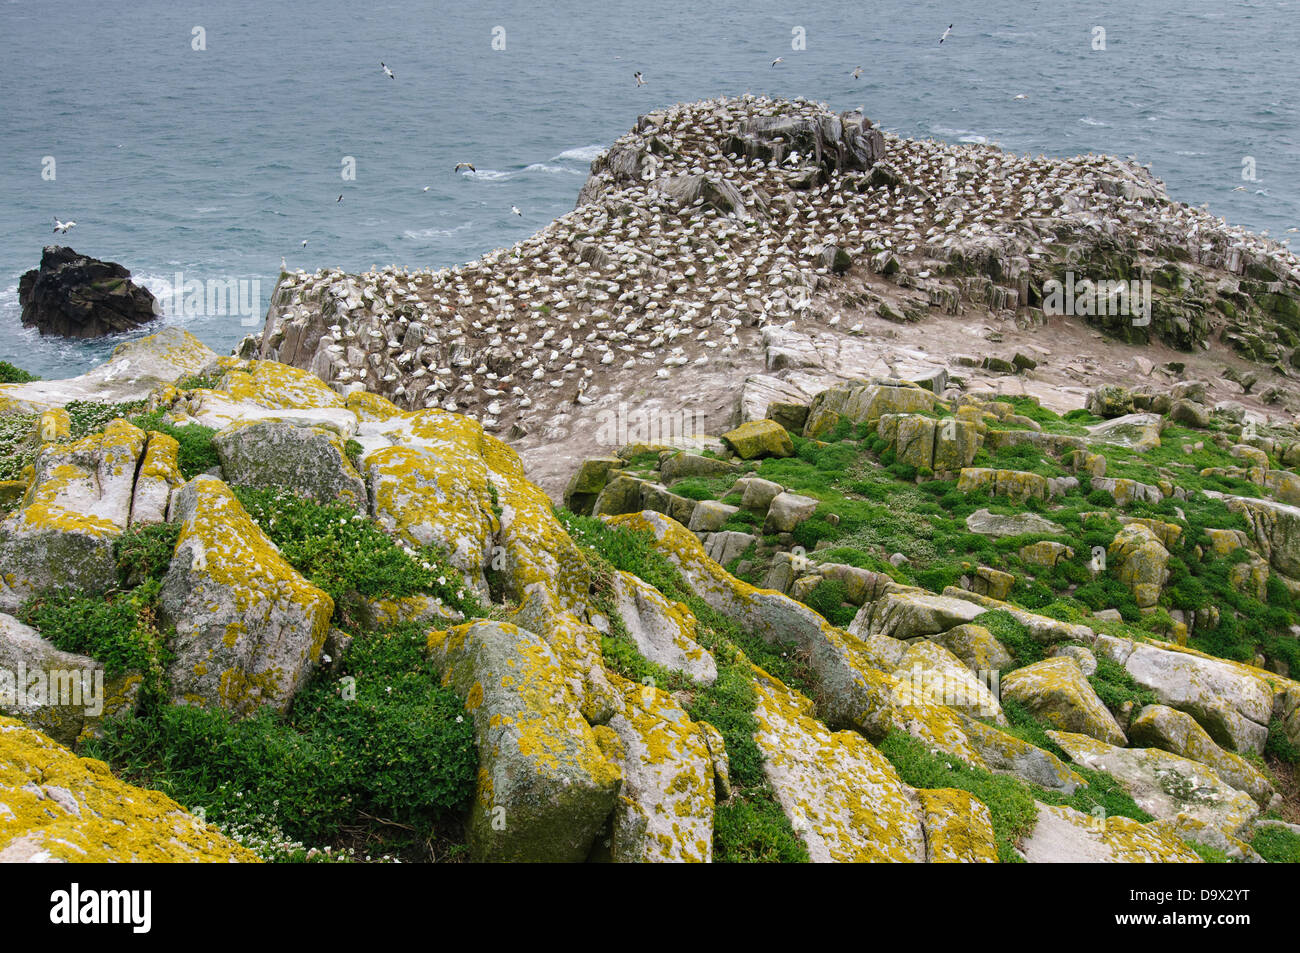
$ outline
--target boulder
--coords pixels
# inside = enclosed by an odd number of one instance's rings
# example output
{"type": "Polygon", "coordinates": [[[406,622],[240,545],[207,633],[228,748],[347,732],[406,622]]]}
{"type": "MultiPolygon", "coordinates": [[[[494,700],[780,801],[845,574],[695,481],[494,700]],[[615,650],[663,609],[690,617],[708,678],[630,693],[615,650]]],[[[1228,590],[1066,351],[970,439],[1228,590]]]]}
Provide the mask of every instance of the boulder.
{"type": "Polygon", "coordinates": [[[1170,554],[1153,531],[1143,524],[1132,523],[1121,528],[1110,545],[1107,552],[1119,580],[1133,591],[1138,608],[1154,607],[1169,576],[1167,565],[1170,554]]]}
{"type": "Polygon", "coordinates": [[[1164,422],[1159,414],[1139,413],[1125,415],[1088,428],[1091,443],[1119,446],[1138,452],[1145,452],[1160,446],[1160,435],[1164,422]]]}
{"type": "Polygon", "coordinates": [[[742,493],[742,506],[746,508],[765,512],[774,498],[785,491],[783,487],[775,482],[755,477],[747,477],[739,480],[729,493],[742,493]]]}
{"type": "Polygon", "coordinates": [[[76,756],[46,735],[11,718],[0,716],[0,831],[0,863],[87,862],[91,863],[258,862],[257,856],[190,813],[166,795],[117,780],[104,762],[76,756]]]}
{"type": "Polygon", "coordinates": [[[103,664],[90,657],[59,650],[36,631],[8,615],[0,613],[0,714],[15,717],[59,743],[71,746],[85,735],[96,734],[102,720],[133,711],[143,679],[140,673],[129,672],[106,678],[103,664]]]}
{"type": "Polygon", "coordinates": [[[1079,788],[1087,786],[1085,780],[1055,755],[1012,734],[971,718],[965,718],[964,725],[970,742],[979,752],[988,769],[994,772],[1011,775],[1029,783],[1070,796],[1079,788]]]}
{"type": "Polygon", "coordinates": [[[678,452],[663,460],[660,466],[660,477],[667,484],[689,477],[704,477],[719,476],[735,472],[739,467],[733,462],[686,452],[678,452]]]}
{"type": "Polygon", "coordinates": [[[221,462],[223,476],[230,484],[261,488],[280,487],[321,502],[340,502],[364,512],[368,504],[366,485],[354,467],[338,434],[323,427],[302,427],[273,418],[232,424],[214,436],[213,442],[221,462]]]}
{"type": "Polygon", "coordinates": [[[284,712],[308,677],[326,639],[334,606],[330,596],[310,584],[287,562],[221,481],[205,475],[190,481],[174,495],[172,519],[180,525],[180,535],[161,590],[160,602],[165,622],[175,626],[168,677],[174,702],[221,708],[246,716],[264,705],[284,712]]]}
{"type": "Polygon", "coordinates": [[[1062,534],[1067,531],[1064,527],[1034,513],[1025,512],[1009,515],[995,514],[984,508],[971,513],[966,519],[966,527],[972,532],[997,538],[1034,533],[1062,534]]]}
{"type": "Polygon", "coordinates": [[[1038,474],[1020,471],[967,467],[960,470],[957,486],[958,492],[967,493],[983,491],[991,495],[1007,497],[1012,504],[1021,505],[1031,498],[1042,500],[1048,496],[1048,487],[1046,479],[1038,474]]]}
{"type": "Polygon", "coordinates": [[[567,686],[560,661],[540,636],[504,622],[476,621],[448,630],[429,633],[429,655],[447,684],[466,699],[466,710],[473,719],[480,760],[477,789],[468,824],[470,855],[474,861],[584,861],[615,804],[622,773],[607,760],[567,686]]]}
{"type": "Polygon", "coordinates": [[[1274,682],[1281,682],[1277,677],[1242,664],[1214,658],[1163,643],[1141,643],[1099,635],[1094,648],[1122,665],[1139,685],[1153,691],[1161,704],[1186,712],[1202,725],[1216,742],[1238,753],[1261,753],[1267,739],[1267,726],[1274,710],[1274,682]]]}
{"type": "Polygon", "coordinates": [[[136,329],[156,319],[162,311],[151,291],[130,281],[130,272],[121,265],[80,255],[68,247],[51,245],[44,248],[39,268],[24,273],[19,281],[18,291],[22,325],[37,328],[40,334],[76,338],[95,338],[136,329]]]}
{"type": "Polygon", "coordinates": [[[864,605],[855,616],[849,628],[850,633],[863,637],[870,635],[885,635],[902,640],[934,635],[970,622],[983,612],[983,608],[963,600],[937,595],[919,590],[888,593],[878,600],[864,605]]]}
{"type": "MultiPolygon", "coordinates": [[[[946,649],[932,641],[919,640],[908,648],[893,673],[898,680],[909,682],[911,691],[914,695],[974,717],[989,719],[1000,725],[1008,724],[996,696],[986,681],[978,677],[959,659],[946,649]]],[[[995,674],[991,679],[995,689],[997,684],[995,674]]]]}
{"type": "Polygon", "coordinates": [[[564,492],[563,499],[566,508],[580,515],[590,515],[595,500],[607,483],[612,471],[620,469],[626,465],[626,461],[616,456],[610,457],[606,456],[585,459],[571,479],[564,492]]]}
{"type": "Polygon", "coordinates": [[[721,436],[722,441],[735,452],[738,457],[745,460],[767,457],[788,457],[793,455],[794,449],[790,435],[782,425],[773,420],[759,420],[745,423],[721,436]]]}
{"type": "Polygon", "coordinates": [[[1003,697],[1015,699],[1033,714],[1060,729],[1080,733],[1118,745],[1127,743],[1124,733],[1075,662],[1068,658],[1057,657],[1044,660],[1006,674],[1001,683],[1003,697]]]}
{"type": "Polygon", "coordinates": [[[769,505],[762,532],[766,534],[792,532],[801,523],[811,517],[820,503],[816,499],[785,491],[773,498],[769,505]]]}
{"type": "Polygon", "coordinates": [[[1259,770],[1240,756],[1222,749],[1190,715],[1159,704],[1145,706],[1131,724],[1129,734],[1133,744],[1158,748],[1209,766],[1215,770],[1224,781],[1241,791],[1248,793],[1262,809],[1267,809],[1277,795],[1275,788],[1259,770]]]}
{"type": "Polygon", "coordinates": [[[706,542],[706,551],[709,557],[724,566],[740,556],[752,545],[756,544],[758,540],[756,536],[746,533],[735,531],[721,531],[710,534],[706,542]]]}
{"type": "Polygon", "coordinates": [[[68,444],[47,444],[36,457],[33,482],[21,506],[0,522],[0,611],[15,611],[32,595],[52,588],[97,593],[117,585],[117,572],[114,545],[130,523],[137,465],[145,447],[145,432],[123,420],[115,420],[101,432],[68,444]]]}
{"type": "Polygon", "coordinates": [[[1003,645],[983,626],[975,624],[962,624],[938,633],[927,636],[930,640],[946,649],[959,659],[971,670],[978,673],[988,673],[1000,671],[1013,663],[1013,659],[1003,645]]]}
{"type": "Polygon", "coordinates": [[[1154,824],[1145,825],[1126,817],[1099,817],[1083,813],[1070,807],[1049,805],[1037,802],[1037,824],[1022,843],[1022,854],[1029,863],[1201,863],[1201,857],[1177,835],[1154,824]]]}
{"type": "Polygon", "coordinates": [[[740,511],[738,507],[711,500],[702,500],[693,508],[688,527],[692,532],[710,533],[721,529],[728,519],[740,511]]]}
{"type": "Polygon", "coordinates": [[[1062,731],[1048,731],[1049,737],[1064,749],[1075,764],[1111,775],[1144,811],[1158,819],[1172,819],[1182,815],[1204,822],[1231,836],[1240,837],[1260,811],[1249,794],[1233,788],[1208,766],[1156,748],[1124,748],[1108,744],[1086,735],[1062,731]]]}
{"type": "Polygon", "coordinates": [[[717,676],[716,664],[712,655],[695,641],[696,619],[685,603],[672,603],[655,588],[630,573],[616,571],[612,580],[614,604],[640,654],[648,660],[673,671],[680,671],[693,681],[704,686],[713,684],[717,676]]]}
{"type": "Polygon", "coordinates": [[[692,721],[672,696],[654,686],[638,685],[614,675],[619,706],[606,727],[595,729],[598,744],[607,731],[617,742],[600,744],[608,760],[619,768],[622,778],[612,820],[610,855],[615,862],[711,862],[712,854],[716,780],[705,727],[692,721]]]}
{"type": "Polygon", "coordinates": [[[1229,510],[1240,514],[1246,519],[1255,549],[1280,573],[1293,578],[1300,578],[1300,507],[1270,500],[1231,496],[1224,499],[1229,510]]]}

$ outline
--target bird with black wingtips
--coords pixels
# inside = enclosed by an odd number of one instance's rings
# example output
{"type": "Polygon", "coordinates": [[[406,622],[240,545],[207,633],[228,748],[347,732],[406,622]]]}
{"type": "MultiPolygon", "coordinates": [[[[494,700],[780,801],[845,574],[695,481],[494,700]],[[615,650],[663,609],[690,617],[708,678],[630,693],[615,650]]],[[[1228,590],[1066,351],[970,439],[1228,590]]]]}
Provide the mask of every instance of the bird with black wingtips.
{"type": "Polygon", "coordinates": [[[54,226],[53,231],[56,233],[65,233],[77,224],[75,221],[62,222],[57,219],[57,217],[54,217],[54,226]]]}
{"type": "Polygon", "coordinates": [[[381,67],[385,75],[389,78],[395,80],[395,75],[391,69],[387,67],[385,63],[381,60],[381,67]]]}
{"type": "Polygon", "coordinates": [[[941,37],[939,41],[940,46],[946,40],[951,33],[953,29],[953,25],[951,23],[948,28],[944,32],[941,37]]]}
{"type": "Polygon", "coordinates": [[[474,165],[468,162],[459,162],[454,168],[453,172],[459,172],[463,169],[467,169],[471,172],[475,172],[477,171],[474,165]]]}
{"type": "Polygon", "coordinates": [[[646,85],[643,75],[640,71],[634,72],[634,78],[638,87],[646,85]]]}

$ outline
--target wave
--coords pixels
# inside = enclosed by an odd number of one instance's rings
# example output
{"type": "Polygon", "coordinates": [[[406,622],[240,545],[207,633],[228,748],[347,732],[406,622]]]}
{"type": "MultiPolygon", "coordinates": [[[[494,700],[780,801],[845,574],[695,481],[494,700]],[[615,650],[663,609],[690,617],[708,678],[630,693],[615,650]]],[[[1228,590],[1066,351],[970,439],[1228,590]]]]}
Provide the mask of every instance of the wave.
{"type": "Polygon", "coordinates": [[[403,237],[415,240],[437,238],[446,238],[472,227],[476,223],[472,220],[450,228],[432,228],[417,230],[406,230],[402,232],[403,237]]]}
{"type": "Polygon", "coordinates": [[[564,166],[552,165],[545,163],[532,163],[520,169],[507,171],[486,169],[465,173],[465,177],[479,181],[500,181],[512,179],[521,175],[532,173],[540,173],[570,175],[586,175],[586,170],[564,166]]]}
{"type": "Polygon", "coordinates": [[[1107,127],[1110,124],[1085,115],[1078,120],[1080,123],[1091,126],[1107,127]]]}
{"type": "Polygon", "coordinates": [[[589,163],[606,151],[607,147],[597,144],[585,146],[567,150],[553,157],[551,161],[569,160],[589,163]]]}

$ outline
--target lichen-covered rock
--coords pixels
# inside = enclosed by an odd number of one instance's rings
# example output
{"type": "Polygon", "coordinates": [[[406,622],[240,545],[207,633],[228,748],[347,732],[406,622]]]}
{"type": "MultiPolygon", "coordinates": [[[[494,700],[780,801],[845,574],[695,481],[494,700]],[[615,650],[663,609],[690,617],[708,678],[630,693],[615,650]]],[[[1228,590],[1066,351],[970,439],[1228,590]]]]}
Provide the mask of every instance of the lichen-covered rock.
{"type": "Polygon", "coordinates": [[[1023,843],[1023,854],[1029,863],[1200,863],[1202,858],[1175,834],[1155,824],[1145,825],[1126,817],[1094,817],[1069,807],[1049,805],[1039,802],[1037,823],[1023,843]]]}
{"type": "Polygon", "coordinates": [[[1127,742],[1123,731],[1102,702],[1073,659],[1058,657],[1044,660],[1011,672],[1002,679],[1002,697],[1016,699],[1032,713],[1058,728],[1087,735],[1117,745],[1123,745],[1127,742]]]}
{"type": "Polygon", "coordinates": [[[77,377],[61,380],[41,380],[23,384],[0,384],[0,409],[17,413],[33,413],[64,406],[73,401],[115,403],[146,399],[159,386],[200,372],[218,360],[218,355],[190,333],[178,327],[167,327],[155,334],[118,345],[108,361],[77,377]]]}
{"type": "Polygon", "coordinates": [[[138,460],[145,449],[145,432],[121,419],[111,422],[104,431],[67,444],[47,444],[36,457],[34,479],[21,507],[0,521],[0,611],[15,611],[30,596],[48,589],[101,592],[114,586],[118,580],[113,545],[129,525],[138,460]]]}
{"type": "Polygon", "coordinates": [[[681,672],[693,681],[704,686],[712,685],[717,676],[716,664],[712,655],[695,641],[696,619],[686,604],[669,602],[657,589],[630,573],[616,571],[612,581],[615,606],[640,654],[650,661],[672,670],[681,672]]]}
{"type": "Polygon", "coordinates": [[[706,550],[710,558],[725,566],[733,560],[739,558],[745,551],[758,542],[757,537],[751,534],[737,531],[719,531],[708,535],[705,541],[706,550]]]}
{"type": "Polygon", "coordinates": [[[128,673],[108,678],[101,663],[89,657],[59,650],[36,631],[8,615],[0,614],[0,714],[12,716],[45,733],[61,744],[73,745],[85,734],[96,734],[101,721],[134,710],[142,679],[140,673],[128,673]]]}
{"type": "Polygon", "coordinates": [[[726,475],[737,471],[739,465],[734,462],[689,452],[681,451],[665,457],[661,463],[659,470],[661,479],[667,484],[689,477],[708,477],[726,475]]]}
{"type": "Polygon", "coordinates": [[[561,607],[552,592],[538,581],[527,588],[524,599],[509,621],[521,628],[542,637],[557,658],[565,681],[583,716],[593,724],[606,722],[615,709],[615,692],[609,681],[601,652],[600,631],[561,607]]]}
{"type": "Polygon", "coordinates": [[[1066,622],[1027,611],[1015,605],[955,587],[951,586],[944,588],[942,596],[967,601],[986,609],[1006,612],[1027,629],[1028,633],[1035,641],[1045,644],[1051,644],[1064,641],[1091,643],[1095,636],[1089,627],[1079,624],[1066,622]]]}
{"type": "Polygon", "coordinates": [[[1149,705],[1144,707],[1131,724],[1129,734],[1132,742],[1139,745],[1158,748],[1210,766],[1230,785],[1251,795],[1262,809],[1267,809],[1278,793],[1266,777],[1249,762],[1237,755],[1221,748],[1190,715],[1162,705],[1149,705]]]}
{"type": "Polygon", "coordinates": [[[1097,661],[1094,653],[1085,646],[1070,644],[1055,645],[1048,653],[1050,657],[1064,657],[1072,659],[1079,667],[1085,676],[1094,675],[1097,669],[1097,661]]]}
{"type": "Polygon", "coordinates": [[[583,515],[589,514],[596,498],[607,482],[612,471],[620,469],[626,465],[626,461],[616,456],[586,458],[574,474],[566,488],[563,497],[565,507],[571,511],[583,515]]]}
{"type": "Polygon", "coordinates": [[[597,516],[607,515],[612,516],[641,511],[644,506],[642,498],[643,489],[651,485],[648,481],[623,474],[617,474],[612,477],[598,494],[592,505],[592,515],[597,516]]]}
{"type": "Polygon", "coordinates": [[[911,382],[898,380],[880,380],[876,381],[853,381],[832,387],[817,394],[812,403],[805,428],[804,436],[816,437],[825,432],[841,415],[856,423],[876,423],[886,414],[897,414],[931,412],[941,405],[939,399],[932,393],[911,382]]]}
{"type": "Polygon", "coordinates": [[[1124,748],[1107,744],[1085,735],[1061,731],[1048,731],[1049,737],[1063,748],[1074,763],[1093,770],[1103,771],[1115,778],[1141,808],[1156,819],[1171,819],[1183,814],[1204,822],[1232,836],[1241,836],[1260,809],[1249,794],[1232,787],[1207,765],[1155,748],[1124,748]]]}
{"type": "Polygon", "coordinates": [[[284,711],[310,673],[327,637],[334,603],[328,595],[306,581],[282,556],[240,505],[226,485],[213,477],[199,476],[175,492],[172,519],[180,524],[180,535],[162,587],[160,601],[165,620],[176,628],[168,674],[172,698],[177,702],[220,707],[244,716],[265,705],[284,711]]]}
{"type": "Polygon", "coordinates": [[[165,795],[118,781],[102,761],[77,757],[43,734],[12,719],[0,716],[0,863],[39,862],[256,862],[259,858],[193,816],[165,795]]]}
{"type": "Polygon", "coordinates": [[[360,510],[366,509],[368,500],[365,483],[355,469],[338,434],[323,427],[302,427],[273,418],[233,424],[216,434],[213,441],[221,462],[223,476],[230,484],[257,487],[282,487],[321,502],[342,502],[360,510]]]}
{"type": "Polygon", "coordinates": [[[959,659],[973,672],[997,672],[1010,666],[1013,660],[1009,652],[984,626],[973,624],[962,624],[942,632],[927,636],[931,641],[943,647],[959,659]]]}
{"type": "Polygon", "coordinates": [[[1021,505],[1031,498],[1042,500],[1048,496],[1048,481],[1039,474],[1021,471],[966,467],[961,470],[958,478],[957,491],[964,493],[983,491],[990,495],[1007,497],[1012,504],[1021,505]]]}
{"type": "Polygon", "coordinates": [[[623,777],[612,820],[611,855],[615,862],[711,862],[715,787],[712,755],[704,734],[670,695],[654,687],[638,685],[613,675],[617,690],[618,708],[607,726],[618,737],[623,757],[617,762],[623,777]]]}
{"type": "Polygon", "coordinates": [[[1145,452],[1160,446],[1160,435],[1164,421],[1159,414],[1139,413],[1121,416],[1089,428],[1090,440],[1094,443],[1115,445],[1139,452],[1145,452]]]}
{"type": "Polygon", "coordinates": [[[1044,540],[1021,547],[1019,554],[1022,561],[1030,565],[1048,568],[1054,567],[1063,559],[1067,560],[1073,558],[1075,550],[1061,543],[1044,540]]]}
{"type": "Polygon", "coordinates": [[[919,590],[888,593],[874,602],[864,604],[855,616],[849,628],[850,632],[861,637],[880,634],[903,640],[934,635],[971,622],[984,611],[981,607],[964,600],[937,595],[919,590]]]}
{"type": "Polygon", "coordinates": [[[186,482],[179,469],[179,444],[172,436],[150,430],[136,477],[131,507],[131,521],[133,525],[154,524],[166,521],[172,492],[186,482]]]}
{"type": "Polygon", "coordinates": [[[924,862],[925,840],[922,820],[910,797],[910,789],[901,782],[891,764],[866,739],[851,731],[832,732],[812,716],[812,702],[755,668],[754,686],[757,697],[755,741],[764,755],[763,770],[795,832],[804,843],[813,862],[924,862]]]}
{"type": "Polygon", "coordinates": [[[920,802],[926,843],[926,861],[930,863],[997,863],[998,857],[991,813],[988,807],[968,792],[956,789],[917,789],[916,794],[920,802]]]}
{"type": "Polygon", "coordinates": [[[988,509],[980,509],[966,517],[966,526],[970,532],[997,538],[1032,533],[1066,533],[1064,527],[1034,513],[1026,512],[1009,515],[991,513],[988,509]]]}
{"type": "Polygon", "coordinates": [[[984,595],[997,600],[1005,600],[1009,595],[1015,583],[1015,575],[984,566],[979,566],[970,577],[969,589],[977,594],[984,595]]]}
{"type": "Polygon", "coordinates": [[[1300,507],[1269,500],[1240,497],[1226,497],[1226,504],[1230,511],[1241,514],[1247,521],[1250,535],[1254,542],[1254,548],[1279,572],[1292,578],[1300,578],[1300,507]]]}
{"type": "Polygon", "coordinates": [[[487,467],[482,457],[482,426],[469,419],[438,411],[425,411],[421,419],[409,422],[410,434],[394,433],[389,438],[402,441],[366,453],[361,462],[367,478],[372,518],[409,545],[435,544],[447,552],[450,562],[483,594],[488,591],[485,573],[491,562],[493,539],[498,525],[493,514],[487,467]],[[417,441],[402,439],[409,435],[417,435],[417,441]]]}
{"type": "Polygon", "coordinates": [[[1078,788],[1086,785],[1085,780],[1053,754],[1013,735],[977,720],[966,718],[964,723],[970,742],[979,752],[988,769],[997,773],[1009,774],[1049,790],[1057,790],[1068,796],[1078,788]]]}
{"type": "Polygon", "coordinates": [[[813,498],[785,491],[774,497],[770,502],[763,526],[763,534],[792,532],[800,524],[812,516],[816,510],[819,501],[813,498]]]}
{"type": "Polygon", "coordinates": [[[1143,524],[1132,523],[1121,528],[1108,548],[1108,554],[1116,570],[1119,580],[1133,591],[1135,600],[1140,609],[1156,605],[1169,573],[1167,567],[1170,554],[1153,531],[1143,524]]]}
{"type": "Polygon", "coordinates": [[[1121,664],[1139,685],[1154,692],[1160,703],[1192,715],[1219,744],[1240,753],[1261,753],[1267,740],[1267,726],[1274,710],[1275,685],[1281,686],[1286,680],[1250,666],[1211,657],[1166,643],[1139,643],[1107,636],[1098,636],[1095,649],[1121,664]]]}
{"type": "Polygon", "coordinates": [[[992,719],[998,724],[1007,724],[998,699],[988,684],[974,673],[959,659],[946,649],[932,641],[919,640],[908,648],[893,673],[895,678],[909,683],[914,693],[932,702],[975,717],[992,719]]]}
{"type": "Polygon", "coordinates": [[[477,791],[469,822],[470,853],[475,861],[583,861],[614,806],[621,777],[618,768],[606,760],[569,687],[560,660],[540,636],[509,623],[477,621],[429,635],[429,655],[442,673],[442,681],[466,698],[466,708],[473,719],[480,760],[477,791]]]}
{"type": "Polygon", "coordinates": [[[875,739],[881,739],[891,730],[901,731],[980,767],[979,754],[968,743],[956,712],[933,703],[882,669],[883,660],[869,645],[853,635],[835,628],[810,608],[781,593],[756,588],[732,576],[707,556],[695,535],[660,514],[647,511],[611,518],[613,525],[652,532],[657,548],[676,566],[691,589],[712,608],[768,642],[793,642],[806,656],[815,678],[821,716],[830,726],[852,726],[875,739]]]}
{"type": "Polygon", "coordinates": [[[720,530],[727,520],[739,512],[740,508],[712,500],[702,500],[694,507],[687,527],[693,532],[710,533],[720,530]]]}
{"type": "Polygon", "coordinates": [[[747,422],[721,436],[722,441],[742,459],[746,460],[764,457],[788,457],[793,455],[794,449],[790,435],[782,425],[772,420],[765,419],[747,422]]]}
{"type": "Polygon", "coordinates": [[[784,488],[779,484],[772,481],[756,477],[746,477],[739,480],[729,493],[742,493],[742,507],[759,511],[765,511],[775,497],[784,492],[784,488]]]}

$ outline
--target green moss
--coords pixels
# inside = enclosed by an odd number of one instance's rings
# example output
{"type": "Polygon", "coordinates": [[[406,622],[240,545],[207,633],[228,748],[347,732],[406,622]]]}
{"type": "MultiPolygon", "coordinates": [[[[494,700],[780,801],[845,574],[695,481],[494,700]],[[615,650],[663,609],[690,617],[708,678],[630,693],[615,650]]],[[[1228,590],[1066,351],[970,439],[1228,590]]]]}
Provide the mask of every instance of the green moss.
{"type": "Polygon", "coordinates": [[[144,430],[163,433],[176,439],[179,446],[177,463],[182,476],[188,480],[221,464],[213,440],[217,430],[200,424],[189,424],[178,426],[163,422],[163,411],[137,415],[129,418],[132,423],[144,430]]]}
{"type": "Polygon", "coordinates": [[[1009,613],[1003,610],[993,610],[981,614],[973,620],[973,624],[985,627],[1007,650],[1015,661],[1014,668],[1022,667],[1041,660],[1045,657],[1042,646],[1034,640],[1025,626],[1009,613]]]}
{"type": "Polygon", "coordinates": [[[1112,712],[1118,712],[1125,703],[1131,702],[1136,711],[1147,705],[1159,703],[1155,693],[1138,685],[1133,678],[1121,664],[1104,655],[1097,655],[1097,671],[1088,678],[1097,694],[1112,712]]]}

